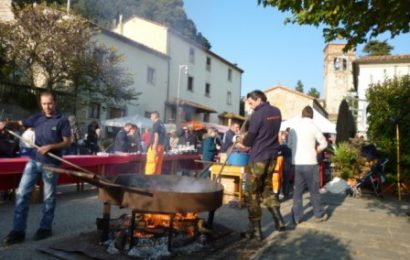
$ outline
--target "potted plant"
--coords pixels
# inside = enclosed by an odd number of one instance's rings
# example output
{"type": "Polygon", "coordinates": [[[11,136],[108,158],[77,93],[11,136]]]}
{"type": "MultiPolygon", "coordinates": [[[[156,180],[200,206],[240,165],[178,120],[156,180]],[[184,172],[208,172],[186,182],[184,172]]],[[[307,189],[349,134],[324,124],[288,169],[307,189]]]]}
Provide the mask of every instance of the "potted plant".
{"type": "Polygon", "coordinates": [[[347,142],[342,142],[336,148],[334,156],[332,157],[332,161],[334,165],[335,175],[347,181],[354,178],[358,169],[358,164],[360,152],[357,148],[351,145],[347,142]]]}

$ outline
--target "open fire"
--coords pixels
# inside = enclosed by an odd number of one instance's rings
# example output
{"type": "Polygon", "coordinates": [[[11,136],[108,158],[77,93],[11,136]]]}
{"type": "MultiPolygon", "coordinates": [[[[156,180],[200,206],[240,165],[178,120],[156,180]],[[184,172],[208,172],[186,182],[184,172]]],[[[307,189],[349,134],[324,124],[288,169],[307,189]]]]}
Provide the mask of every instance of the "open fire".
{"type": "MultiPolygon", "coordinates": [[[[172,220],[173,221],[172,226],[175,231],[184,233],[187,236],[194,236],[198,229],[198,213],[176,213],[172,220]]],[[[148,230],[153,229],[157,229],[159,228],[166,229],[171,226],[171,215],[167,214],[143,214],[139,217],[143,220],[139,223],[138,228],[141,226],[148,230]]]]}
{"type": "Polygon", "coordinates": [[[104,243],[107,247],[107,252],[111,254],[117,254],[124,250],[128,250],[128,255],[140,257],[151,257],[154,255],[166,256],[170,254],[170,245],[175,248],[188,246],[197,248],[202,246],[206,239],[206,235],[212,232],[205,227],[205,221],[201,218],[197,212],[187,213],[163,214],[145,213],[138,213],[138,215],[134,211],[132,215],[125,214],[116,220],[112,220],[110,224],[111,238],[104,243]]]}

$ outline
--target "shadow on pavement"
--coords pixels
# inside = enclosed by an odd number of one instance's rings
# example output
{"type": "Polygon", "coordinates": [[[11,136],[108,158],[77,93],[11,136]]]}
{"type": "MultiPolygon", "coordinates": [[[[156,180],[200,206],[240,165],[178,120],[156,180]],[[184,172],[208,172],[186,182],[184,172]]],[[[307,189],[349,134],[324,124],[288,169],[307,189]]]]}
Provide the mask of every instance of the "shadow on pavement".
{"type": "Polygon", "coordinates": [[[272,237],[261,242],[255,241],[250,241],[242,240],[222,252],[217,252],[208,259],[283,259],[353,259],[349,252],[348,245],[343,243],[333,236],[313,230],[305,229],[297,232],[293,231],[279,233],[272,237]]]}

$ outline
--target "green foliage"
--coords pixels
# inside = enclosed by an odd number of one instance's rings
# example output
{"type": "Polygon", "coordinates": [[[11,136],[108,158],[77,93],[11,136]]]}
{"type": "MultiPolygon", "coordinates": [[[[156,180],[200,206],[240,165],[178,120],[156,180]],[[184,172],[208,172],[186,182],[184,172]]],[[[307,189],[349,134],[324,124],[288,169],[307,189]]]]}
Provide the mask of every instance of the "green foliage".
{"type": "Polygon", "coordinates": [[[303,83],[299,80],[298,79],[296,86],[295,85],[295,90],[299,92],[304,93],[304,87],[303,83]]]}
{"type": "Polygon", "coordinates": [[[358,160],[360,153],[358,149],[352,145],[347,142],[342,142],[338,144],[334,154],[332,158],[332,162],[334,163],[336,174],[341,178],[346,179],[354,177],[356,172],[358,168],[358,160]]]}
{"type": "Polygon", "coordinates": [[[392,38],[400,34],[409,32],[410,28],[409,18],[410,14],[409,1],[405,0],[364,1],[332,1],[328,0],[324,1],[318,0],[303,1],[297,0],[258,0],[258,3],[267,6],[272,6],[283,12],[290,12],[293,16],[286,18],[285,23],[296,23],[302,25],[313,25],[315,26],[324,25],[323,34],[326,42],[330,42],[334,40],[342,38],[347,40],[346,50],[353,48],[361,43],[366,42],[368,36],[372,38],[389,31],[392,38]]]}
{"type": "Polygon", "coordinates": [[[344,99],[341,103],[339,107],[338,114],[338,116],[336,124],[336,133],[337,131],[336,140],[336,144],[343,142],[349,141],[349,139],[355,137],[356,133],[356,123],[353,116],[352,112],[349,110],[349,106],[346,100],[344,99]]]}
{"type": "Polygon", "coordinates": [[[368,56],[388,55],[390,55],[390,53],[393,48],[393,47],[388,44],[387,41],[387,40],[382,42],[375,40],[371,40],[364,46],[363,51],[365,54],[366,52],[368,56]]]}
{"type": "Polygon", "coordinates": [[[64,13],[43,5],[33,6],[29,5],[21,9],[15,9],[15,23],[0,23],[0,34],[1,58],[5,62],[0,66],[3,73],[2,80],[16,83],[33,87],[41,86],[54,91],[63,91],[73,93],[77,95],[90,93],[91,98],[98,96],[104,101],[116,102],[137,99],[137,93],[128,87],[132,84],[132,77],[119,66],[122,61],[123,57],[117,54],[115,50],[101,46],[92,41],[92,38],[97,32],[91,28],[88,22],[73,16],[68,16],[64,13]],[[7,70],[13,65],[13,71],[7,70]],[[38,82],[42,78],[45,82],[38,82]]]}
{"type": "Polygon", "coordinates": [[[396,128],[398,122],[400,138],[400,147],[401,161],[403,172],[409,175],[410,159],[410,137],[409,133],[410,125],[410,75],[401,77],[396,77],[392,79],[387,79],[381,83],[373,85],[368,89],[366,96],[369,102],[368,113],[368,125],[369,123],[368,134],[369,138],[374,142],[388,155],[392,163],[389,163],[390,167],[396,165],[396,151],[397,147],[396,128]]]}
{"type": "Polygon", "coordinates": [[[307,94],[312,97],[317,98],[321,97],[320,96],[320,92],[315,88],[311,88],[308,92],[307,94]]]}

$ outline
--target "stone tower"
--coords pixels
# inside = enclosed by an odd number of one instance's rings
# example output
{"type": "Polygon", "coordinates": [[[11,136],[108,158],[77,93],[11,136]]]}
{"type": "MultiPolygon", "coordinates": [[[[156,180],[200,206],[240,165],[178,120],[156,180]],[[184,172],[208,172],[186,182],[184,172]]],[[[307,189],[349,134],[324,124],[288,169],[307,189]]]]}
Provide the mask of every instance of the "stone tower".
{"type": "Polygon", "coordinates": [[[353,78],[353,68],[352,64],[355,59],[355,51],[343,52],[344,44],[329,43],[324,50],[324,89],[325,107],[331,121],[336,121],[340,103],[348,94],[348,92],[354,89],[353,78]]]}
{"type": "Polygon", "coordinates": [[[0,21],[9,21],[14,19],[14,16],[11,7],[11,0],[0,0],[0,21]]]}

